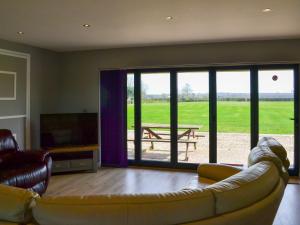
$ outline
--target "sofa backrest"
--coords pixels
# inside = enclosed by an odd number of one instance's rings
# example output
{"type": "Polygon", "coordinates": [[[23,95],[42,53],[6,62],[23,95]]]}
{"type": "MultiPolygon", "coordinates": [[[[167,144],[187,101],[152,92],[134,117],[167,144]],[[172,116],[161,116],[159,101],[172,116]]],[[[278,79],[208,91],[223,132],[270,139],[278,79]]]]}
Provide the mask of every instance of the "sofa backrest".
{"type": "Polygon", "coordinates": [[[271,162],[267,161],[263,161],[256,164],[239,173],[232,176],[222,181],[216,183],[207,187],[206,189],[211,190],[215,196],[216,204],[216,215],[227,213],[241,209],[251,205],[259,201],[264,198],[271,193],[276,186],[280,180],[279,173],[275,165],[271,162]]]}
{"type": "Polygon", "coordinates": [[[0,184],[0,221],[5,221],[19,223],[25,223],[31,220],[32,217],[31,210],[35,203],[34,199],[38,198],[38,194],[22,189],[4,185],[0,184]]]}
{"type": "Polygon", "coordinates": [[[280,180],[272,192],[267,196],[261,200],[251,205],[232,212],[215,216],[215,217],[200,221],[196,221],[191,223],[186,223],[183,225],[273,225],[274,219],[276,215],[279,206],[284,193],[285,187],[284,183],[281,178],[280,180]]]}
{"type": "Polygon", "coordinates": [[[35,219],[39,225],[62,225],[66,224],[81,225],[88,223],[90,225],[99,224],[99,220],[104,225],[112,224],[125,225],[136,225],[140,224],[147,225],[157,225],[180,224],[202,220],[240,210],[261,201],[271,194],[281,181],[282,182],[277,168],[272,161],[264,161],[256,164],[239,173],[219,182],[202,189],[194,190],[184,190],[174,193],[146,195],[126,195],[86,196],[44,197],[37,200],[37,205],[33,210],[33,214],[35,219]]]}
{"type": "Polygon", "coordinates": [[[15,139],[10,130],[4,129],[0,129],[0,152],[3,151],[15,150],[19,150],[19,148],[17,143],[15,139]]]}
{"type": "Polygon", "coordinates": [[[174,193],[138,195],[126,195],[86,196],[82,197],[78,196],[70,197],[44,197],[37,200],[37,204],[33,211],[34,219],[41,225],[66,225],[64,224],[81,225],[95,225],[101,223],[101,225],[109,225],[114,224],[123,225],[166,225],[177,224],[199,220],[214,216],[215,207],[214,198],[211,191],[198,189],[196,190],[191,190],[187,189],[174,193]]]}

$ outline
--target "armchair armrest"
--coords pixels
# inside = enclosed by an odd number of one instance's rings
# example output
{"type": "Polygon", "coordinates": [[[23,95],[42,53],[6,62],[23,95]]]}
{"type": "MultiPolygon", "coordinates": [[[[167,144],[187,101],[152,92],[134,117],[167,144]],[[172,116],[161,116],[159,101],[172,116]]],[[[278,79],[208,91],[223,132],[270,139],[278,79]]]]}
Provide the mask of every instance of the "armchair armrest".
{"type": "Polygon", "coordinates": [[[18,152],[17,155],[17,159],[21,162],[39,162],[44,163],[46,159],[49,155],[49,152],[40,150],[25,150],[21,152],[18,152]]]}
{"type": "Polygon", "coordinates": [[[202,177],[217,181],[220,181],[229,177],[242,171],[242,169],[235,167],[227,165],[220,164],[216,164],[210,163],[212,164],[201,164],[199,165],[197,170],[199,177],[202,177]]]}
{"type": "Polygon", "coordinates": [[[28,158],[32,160],[41,161],[39,162],[44,162],[49,155],[49,152],[48,151],[40,150],[25,150],[21,153],[24,153],[24,157],[28,158]]]}
{"type": "Polygon", "coordinates": [[[43,164],[47,163],[49,157],[50,157],[48,152],[46,151],[33,150],[29,150],[27,151],[18,151],[8,152],[5,154],[0,154],[0,168],[8,168],[13,167],[16,165],[20,165],[28,163],[43,163],[43,164]]]}

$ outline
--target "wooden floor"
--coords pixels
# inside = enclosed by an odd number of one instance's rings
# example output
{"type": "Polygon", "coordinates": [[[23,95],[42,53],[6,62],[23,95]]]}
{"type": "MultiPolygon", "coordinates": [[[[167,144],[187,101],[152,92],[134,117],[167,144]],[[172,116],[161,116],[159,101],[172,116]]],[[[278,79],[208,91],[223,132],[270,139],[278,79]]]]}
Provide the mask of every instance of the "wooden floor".
{"type": "Polygon", "coordinates": [[[300,185],[298,184],[288,184],[286,188],[285,193],[283,198],[273,225],[299,225],[300,223],[300,185]]]}
{"type": "MultiPolygon", "coordinates": [[[[45,195],[48,196],[73,195],[86,195],[109,194],[113,194],[152,193],[157,193],[177,191],[185,187],[194,187],[198,186],[198,177],[196,173],[191,172],[145,169],[139,169],[131,168],[127,169],[111,168],[104,168],[95,173],[83,173],[60,175],[52,176],[48,189],[45,195]]],[[[294,184],[288,184],[286,190],[274,223],[274,225],[300,225],[300,185],[294,184]]]]}
{"type": "Polygon", "coordinates": [[[157,193],[177,191],[185,187],[192,187],[197,184],[198,178],[197,174],[192,172],[179,172],[166,170],[140,169],[106,168],[102,168],[96,173],[81,173],[65,175],[57,175],[51,177],[50,184],[45,195],[51,196],[70,195],[85,195],[108,194],[123,194],[146,193],[157,193]]]}

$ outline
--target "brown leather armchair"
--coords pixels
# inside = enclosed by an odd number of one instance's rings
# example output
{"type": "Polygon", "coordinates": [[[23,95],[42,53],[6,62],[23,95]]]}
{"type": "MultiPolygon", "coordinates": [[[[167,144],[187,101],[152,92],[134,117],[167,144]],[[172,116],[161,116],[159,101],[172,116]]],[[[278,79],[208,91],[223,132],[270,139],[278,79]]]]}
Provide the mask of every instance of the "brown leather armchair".
{"type": "Polygon", "coordinates": [[[20,150],[17,143],[10,130],[0,129],[0,183],[21,188],[32,190],[42,195],[46,191],[51,173],[52,164],[52,160],[48,152],[46,151],[20,150]]]}

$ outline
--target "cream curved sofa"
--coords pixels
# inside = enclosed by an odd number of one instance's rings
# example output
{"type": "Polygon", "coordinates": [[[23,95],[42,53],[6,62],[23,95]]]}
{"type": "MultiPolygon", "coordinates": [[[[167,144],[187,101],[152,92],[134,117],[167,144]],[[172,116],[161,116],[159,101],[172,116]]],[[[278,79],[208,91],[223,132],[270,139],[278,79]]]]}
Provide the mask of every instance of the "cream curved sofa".
{"type": "Polygon", "coordinates": [[[283,195],[288,178],[287,169],[289,165],[285,149],[275,140],[271,138],[263,138],[249,154],[249,168],[242,170],[225,165],[211,164],[204,164],[199,166],[198,171],[200,182],[204,187],[193,189],[184,189],[178,192],[162,194],[126,195],[80,196],[48,197],[38,197],[35,193],[15,188],[0,185],[0,225],[19,224],[60,225],[167,225],[175,224],[196,225],[249,225],[257,224],[272,225],[274,218],[283,195]]]}

